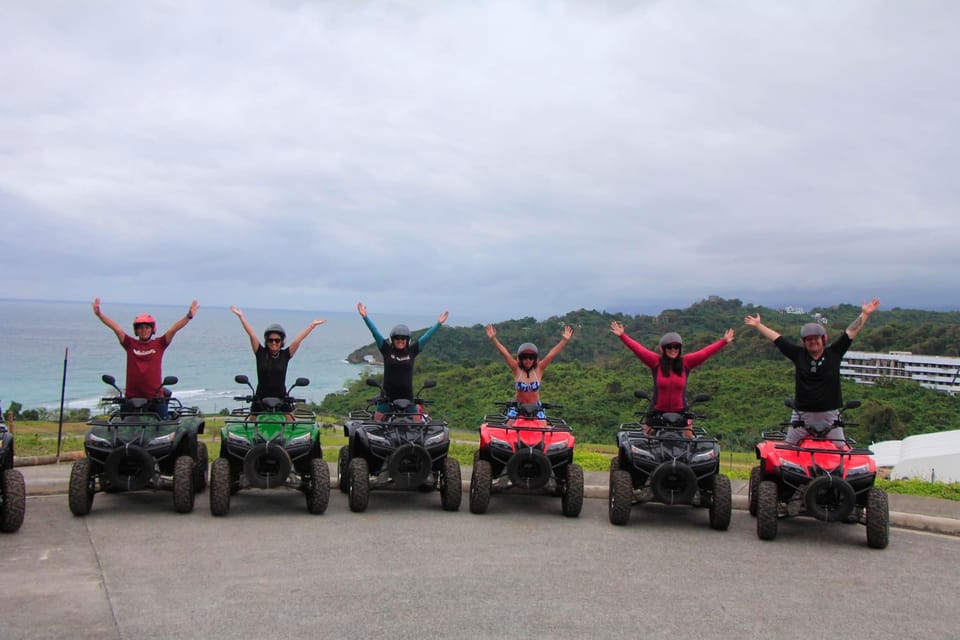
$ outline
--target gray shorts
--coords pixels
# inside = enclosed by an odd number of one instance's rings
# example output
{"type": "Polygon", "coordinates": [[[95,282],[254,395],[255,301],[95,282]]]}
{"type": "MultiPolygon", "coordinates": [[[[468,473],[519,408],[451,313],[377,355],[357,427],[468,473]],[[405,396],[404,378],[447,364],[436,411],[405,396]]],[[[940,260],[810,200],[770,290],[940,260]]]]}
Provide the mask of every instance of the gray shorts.
{"type": "MultiPolygon", "coordinates": [[[[831,411],[811,412],[801,412],[793,411],[790,420],[793,423],[801,419],[807,424],[817,424],[822,423],[833,424],[838,419],[840,414],[839,410],[829,410],[831,411]]],[[[790,427],[787,432],[785,439],[786,443],[794,445],[798,444],[805,436],[813,433],[802,427],[790,427]]],[[[835,427],[828,432],[826,438],[830,440],[835,440],[842,441],[846,439],[842,428],[835,427]]]]}

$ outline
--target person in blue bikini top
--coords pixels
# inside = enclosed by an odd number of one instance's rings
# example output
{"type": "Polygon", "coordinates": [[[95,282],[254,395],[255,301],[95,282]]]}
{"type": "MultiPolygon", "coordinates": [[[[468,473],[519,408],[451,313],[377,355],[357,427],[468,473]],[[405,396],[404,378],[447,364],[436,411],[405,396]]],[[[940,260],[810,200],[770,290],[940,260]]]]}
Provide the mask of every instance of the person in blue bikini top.
{"type": "Polygon", "coordinates": [[[532,343],[524,343],[518,348],[516,356],[510,353],[502,343],[496,338],[496,331],[492,324],[486,326],[486,333],[502,356],[515,377],[515,401],[520,404],[540,404],[539,392],[543,373],[549,365],[565,346],[573,335],[573,329],[569,326],[565,326],[561,340],[543,359],[539,359],[538,348],[532,343]]]}

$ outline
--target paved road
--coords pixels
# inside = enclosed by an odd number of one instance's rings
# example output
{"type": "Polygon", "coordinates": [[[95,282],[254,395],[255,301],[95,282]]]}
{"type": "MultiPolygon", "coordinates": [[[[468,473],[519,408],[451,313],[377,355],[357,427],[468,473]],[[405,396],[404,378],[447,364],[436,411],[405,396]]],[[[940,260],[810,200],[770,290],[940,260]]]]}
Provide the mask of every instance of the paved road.
{"type": "Polygon", "coordinates": [[[812,634],[882,638],[955,637],[960,624],[960,610],[954,606],[960,538],[894,529],[888,550],[868,550],[863,526],[819,523],[808,519],[783,522],[776,542],[757,541],[753,519],[744,511],[735,511],[729,532],[710,531],[706,512],[686,507],[638,506],[625,528],[608,524],[604,500],[587,500],[580,519],[563,518],[557,498],[494,495],[489,514],[472,515],[465,505],[456,514],[440,510],[438,494],[374,492],[366,514],[349,513],[344,496],[334,491],[329,511],[320,517],[307,514],[301,493],[282,490],[243,492],[233,500],[228,518],[212,518],[203,493],[193,514],[175,515],[169,493],[98,494],[91,515],[76,519],[69,512],[64,495],[30,497],[26,522],[19,533],[0,537],[0,574],[3,578],[1,635],[3,639],[298,638],[357,638],[386,634],[392,638],[793,638],[812,634]]]}

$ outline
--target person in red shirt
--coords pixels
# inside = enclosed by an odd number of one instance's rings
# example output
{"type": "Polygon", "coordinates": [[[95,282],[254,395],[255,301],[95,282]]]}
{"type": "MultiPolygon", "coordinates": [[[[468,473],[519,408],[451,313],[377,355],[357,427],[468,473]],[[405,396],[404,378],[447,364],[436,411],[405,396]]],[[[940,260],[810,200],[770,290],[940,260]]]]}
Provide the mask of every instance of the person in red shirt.
{"type": "Polygon", "coordinates": [[[178,320],[160,337],[155,338],[156,328],[156,320],[149,314],[140,314],[133,320],[133,327],[136,338],[126,334],[118,323],[102,313],[100,299],[96,298],[92,303],[94,315],[115,333],[127,355],[125,393],[126,398],[145,398],[156,401],[154,405],[164,418],[167,409],[162,386],[162,356],[177,332],[185,326],[195,316],[199,306],[197,301],[193,300],[186,315],[178,320]]]}
{"type": "MultiPolygon", "coordinates": [[[[700,350],[684,355],[682,353],[682,338],[678,333],[670,332],[663,335],[659,342],[659,354],[648,349],[627,335],[621,322],[611,321],[611,331],[650,368],[654,378],[653,402],[653,410],[660,413],[685,411],[688,407],[686,396],[686,388],[689,371],[703,364],[708,359],[734,340],[734,330],[729,328],[721,339],[700,350]]],[[[686,437],[693,437],[692,428],[683,432],[686,437]]]]}

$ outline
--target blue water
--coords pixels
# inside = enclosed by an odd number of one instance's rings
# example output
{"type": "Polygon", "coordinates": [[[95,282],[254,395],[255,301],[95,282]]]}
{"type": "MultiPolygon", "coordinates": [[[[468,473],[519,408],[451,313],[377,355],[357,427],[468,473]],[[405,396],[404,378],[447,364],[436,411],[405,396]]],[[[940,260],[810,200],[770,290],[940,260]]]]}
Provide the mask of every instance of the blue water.
{"type": "MultiPolygon", "coordinates": [[[[111,395],[112,390],[99,379],[104,372],[114,375],[122,386],[125,374],[125,354],[112,331],[93,316],[91,303],[0,300],[0,403],[5,409],[13,400],[28,408],[59,408],[66,349],[68,354],[64,407],[68,409],[94,408],[102,396],[111,395]]],[[[171,389],[184,404],[212,413],[239,405],[231,398],[247,390],[233,381],[234,374],[245,373],[255,382],[256,376],[254,359],[247,336],[236,316],[226,308],[205,308],[202,304],[196,318],[177,334],[163,359],[163,374],[178,376],[180,382],[171,389]]],[[[348,381],[367,374],[368,366],[348,364],[344,359],[353,350],[373,340],[359,315],[355,312],[274,311],[242,308],[252,327],[260,333],[269,323],[282,323],[290,341],[315,318],[327,319],[306,338],[288,368],[287,383],[302,375],[312,382],[297,395],[319,403],[325,395],[342,389],[348,381]]],[[[157,319],[160,334],[187,311],[189,300],[181,306],[136,305],[102,302],[102,311],[132,333],[131,321],[138,313],[149,312],[157,319]]],[[[377,313],[371,308],[370,316],[385,334],[393,324],[404,322],[415,330],[435,323],[436,316],[411,317],[377,313]]]]}

